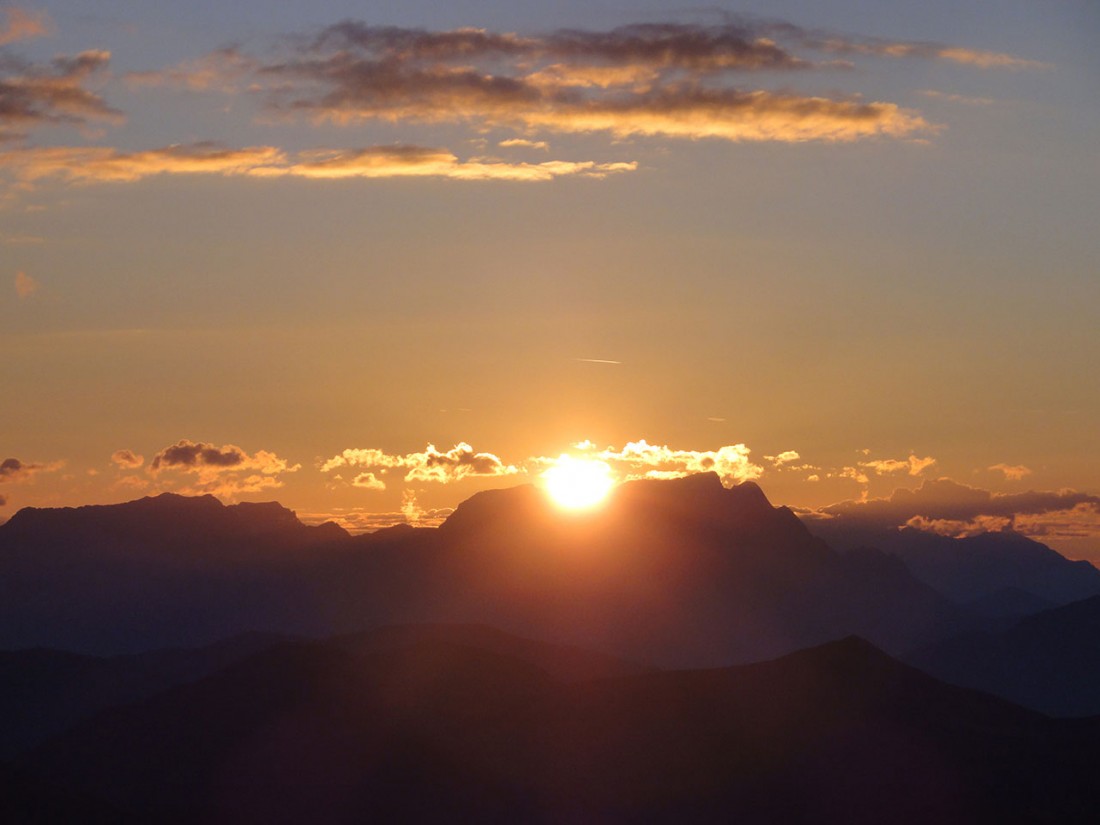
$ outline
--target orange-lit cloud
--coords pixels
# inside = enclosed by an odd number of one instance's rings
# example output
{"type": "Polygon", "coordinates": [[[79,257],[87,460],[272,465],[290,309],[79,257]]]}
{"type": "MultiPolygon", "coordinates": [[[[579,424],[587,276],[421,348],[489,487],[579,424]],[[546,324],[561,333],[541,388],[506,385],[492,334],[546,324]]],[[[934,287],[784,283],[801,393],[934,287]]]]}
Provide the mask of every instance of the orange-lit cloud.
{"type": "Polygon", "coordinates": [[[255,60],[246,56],[238,48],[224,48],[195,59],[186,61],[161,70],[128,73],[124,76],[127,83],[133,86],[178,86],[194,91],[218,90],[227,93],[238,91],[238,82],[259,67],[255,60]]]}
{"type": "MultiPolygon", "coordinates": [[[[172,83],[193,89],[237,89],[242,83],[265,96],[270,113],[344,125],[364,120],[466,124],[482,132],[486,127],[515,128],[532,149],[545,142],[531,136],[537,130],[578,133],[603,132],[617,136],[646,135],[694,139],[708,137],[736,141],[848,141],[874,136],[903,137],[936,129],[919,115],[889,102],[864,101],[854,96],[827,97],[749,87],[735,80],[760,70],[802,72],[824,65],[777,42],[760,23],[701,25],[670,23],[629,25],[605,31],[565,30],[532,36],[470,28],[442,31],[371,26],[347,20],[324,30],[319,36],[286,42],[280,53],[264,58],[229,48],[168,70],[129,75],[134,83],[172,83]]],[[[830,52],[836,47],[801,35],[792,39],[800,48],[830,52]]]]}
{"type": "Polygon", "coordinates": [[[38,290],[39,286],[38,281],[19,270],[14,279],[14,287],[18,298],[23,299],[28,298],[38,290]]]}
{"type": "Polygon", "coordinates": [[[262,146],[231,149],[210,143],[197,143],[129,153],[108,147],[33,147],[0,152],[0,169],[7,169],[18,181],[31,182],[52,178],[75,183],[107,183],[132,182],[156,175],[205,174],[226,176],[277,177],[289,176],[313,179],[407,177],[439,177],[463,180],[547,181],[560,176],[600,177],[637,168],[634,162],[599,163],[587,161],[549,161],[538,163],[510,163],[472,160],[462,161],[446,150],[408,145],[387,146],[348,150],[314,150],[291,156],[272,146],[262,146]]]}
{"type": "Polygon", "coordinates": [[[144,462],[144,457],[128,449],[121,449],[114,452],[111,456],[111,461],[119,467],[126,469],[136,469],[142,466],[144,462]]]}
{"type": "Polygon", "coordinates": [[[918,476],[927,469],[936,464],[936,459],[931,457],[919,458],[913,453],[906,459],[890,459],[872,460],[864,462],[859,462],[859,466],[873,470],[877,475],[891,474],[903,472],[911,476],[918,476]]]}
{"type": "Polygon", "coordinates": [[[1031,469],[1022,465],[1010,465],[1003,463],[990,466],[988,469],[992,471],[997,471],[1003,474],[1004,478],[1009,481],[1017,481],[1022,479],[1032,473],[1031,469]]]}
{"type": "Polygon", "coordinates": [[[952,93],[948,93],[935,90],[925,89],[927,90],[919,90],[917,93],[929,98],[947,101],[953,103],[975,106],[989,106],[995,104],[997,101],[991,98],[968,96],[952,93]]]}
{"type": "Polygon", "coordinates": [[[429,443],[424,451],[398,455],[389,454],[377,449],[348,449],[321,464],[321,472],[328,473],[345,467],[364,470],[356,480],[369,476],[365,483],[353,484],[371,489],[385,489],[384,484],[375,474],[396,468],[404,471],[403,480],[407,482],[432,482],[444,484],[474,476],[489,477],[512,475],[520,471],[514,466],[506,464],[497,456],[491,453],[475,451],[468,443],[460,442],[445,453],[429,443]]]}
{"type": "Polygon", "coordinates": [[[5,45],[22,40],[45,36],[51,33],[53,28],[52,22],[47,12],[36,10],[31,10],[15,6],[0,8],[0,45],[5,45]]]}
{"type": "Polygon", "coordinates": [[[74,55],[57,57],[47,65],[15,66],[0,62],[0,139],[17,136],[17,129],[42,125],[65,123],[79,125],[91,120],[118,121],[122,119],[122,113],[108,105],[101,96],[86,86],[105,73],[110,60],[110,52],[91,50],[74,55]]]}
{"type": "Polygon", "coordinates": [[[801,457],[797,451],[789,450],[780,453],[775,456],[764,456],[765,460],[771,461],[775,467],[779,468],[786,464],[799,460],[801,457]]]}
{"type": "Polygon", "coordinates": [[[498,146],[505,148],[525,148],[536,149],[545,151],[549,150],[549,144],[544,141],[535,141],[521,138],[505,139],[498,142],[498,146]]]}
{"type": "MultiPolygon", "coordinates": [[[[9,457],[0,462],[0,484],[20,484],[32,481],[40,473],[56,472],[64,466],[64,462],[60,461],[44,463],[38,462],[25,462],[13,457],[9,457]]],[[[8,502],[7,496],[0,494],[0,506],[5,506],[8,502]]]]}
{"type": "Polygon", "coordinates": [[[1000,518],[1013,520],[1081,509],[1100,513],[1100,497],[1071,490],[1056,491],[1031,491],[1020,493],[996,493],[962,484],[947,478],[926,480],[915,490],[899,488],[886,498],[842,502],[821,508],[820,512],[826,515],[850,520],[854,523],[863,523],[894,527],[906,524],[915,518],[933,522],[947,522],[968,523],[980,518],[1000,518]]]}
{"type": "Polygon", "coordinates": [[[701,472],[716,472],[726,485],[759,478],[764,469],[748,460],[751,450],[743,444],[726,445],[714,450],[703,451],[675,449],[666,446],[650,445],[643,439],[636,442],[629,442],[621,449],[608,448],[594,455],[608,463],[614,471],[626,478],[673,478],[701,472]]]}
{"type": "Polygon", "coordinates": [[[0,482],[17,483],[27,481],[39,473],[56,471],[63,466],[64,462],[51,462],[47,463],[25,462],[13,457],[9,457],[0,462],[0,482]]]}
{"type": "Polygon", "coordinates": [[[363,533],[403,524],[413,524],[418,527],[436,527],[454,512],[454,508],[442,508],[424,509],[420,507],[411,491],[406,491],[400,512],[372,512],[359,508],[335,510],[331,512],[298,512],[297,516],[303,523],[314,525],[330,522],[335,523],[351,533],[363,533]]]}
{"type": "Polygon", "coordinates": [[[218,447],[214,444],[184,440],[158,451],[149,462],[148,473],[162,483],[165,472],[184,474],[195,479],[178,490],[186,494],[210,494],[231,499],[243,494],[259,492],[283,486],[281,475],[298,471],[300,465],[292,465],[272,452],[260,450],[250,454],[233,444],[218,447]]]}

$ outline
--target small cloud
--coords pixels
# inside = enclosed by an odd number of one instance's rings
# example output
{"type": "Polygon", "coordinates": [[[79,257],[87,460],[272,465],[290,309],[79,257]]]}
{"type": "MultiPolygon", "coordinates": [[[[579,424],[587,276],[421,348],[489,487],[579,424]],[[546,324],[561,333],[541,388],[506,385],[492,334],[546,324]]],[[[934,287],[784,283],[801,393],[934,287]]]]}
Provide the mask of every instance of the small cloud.
{"type": "Polygon", "coordinates": [[[545,151],[549,151],[549,144],[545,141],[536,141],[518,138],[503,140],[498,142],[498,146],[505,148],[527,148],[545,151]]]}
{"type": "Polygon", "coordinates": [[[22,300],[26,299],[33,295],[39,288],[39,284],[35,279],[20,270],[14,278],[14,286],[17,296],[22,300]]]}
{"type": "Polygon", "coordinates": [[[29,480],[39,473],[56,471],[64,466],[64,461],[46,463],[24,462],[12,456],[0,462],[0,482],[19,483],[29,480]]]}
{"type": "Polygon", "coordinates": [[[316,149],[291,155],[273,146],[257,146],[233,149],[209,141],[134,152],[103,146],[36,146],[0,152],[0,168],[8,168],[16,178],[26,184],[53,179],[80,184],[129,183],[158,175],[209,175],[262,178],[290,177],[314,180],[330,180],[360,178],[431,177],[470,181],[543,182],[566,176],[600,178],[637,169],[637,162],[549,161],[538,163],[515,163],[462,160],[448,150],[407,144],[336,150],[316,149]]]}
{"type": "Polygon", "coordinates": [[[765,455],[764,459],[772,462],[776,468],[782,467],[784,465],[799,460],[801,456],[797,451],[789,450],[781,453],[775,456],[769,456],[765,455]]]}
{"type": "Polygon", "coordinates": [[[259,450],[252,454],[233,444],[218,447],[213,444],[185,439],[158,452],[149,463],[148,474],[160,478],[165,471],[193,475],[197,480],[180,491],[189,494],[210,494],[232,499],[240,495],[282,487],[282,474],[296,472],[301,465],[293,465],[269,451],[259,450]]]}
{"type": "Polygon", "coordinates": [[[386,484],[372,472],[365,472],[359,474],[353,478],[351,485],[358,488],[382,491],[386,489],[386,484]]]}
{"type": "Polygon", "coordinates": [[[996,100],[990,98],[978,97],[970,97],[957,94],[949,93],[933,90],[919,90],[918,93],[926,97],[964,105],[977,106],[987,106],[997,104],[996,100]]]}
{"type": "Polygon", "coordinates": [[[1006,480],[1011,481],[1018,481],[1031,474],[1032,470],[1026,466],[1020,465],[1010,465],[1003,463],[989,466],[989,471],[997,471],[1001,472],[1006,480]]]}
{"type": "Polygon", "coordinates": [[[841,478],[847,478],[852,480],[859,484],[864,485],[869,484],[869,478],[866,474],[855,467],[847,466],[841,469],[837,475],[841,478]]]}
{"type": "Polygon", "coordinates": [[[764,469],[748,460],[751,450],[743,444],[726,445],[713,450],[682,450],[660,445],[651,445],[642,439],[636,442],[629,442],[620,450],[609,448],[595,455],[611,466],[614,470],[628,479],[637,478],[674,478],[702,472],[715,472],[726,485],[759,478],[764,469]]]}
{"type": "Polygon", "coordinates": [[[46,36],[52,33],[53,27],[51,19],[45,11],[34,11],[15,6],[0,9],[0,13],[3,17],[3,21],[0,25],[0,46],[23,40],[46,36]]]}
{"type": "Polygon", "coordinates": [[[404,517],[406,522],[413,525],[418,524],[425,513],[418,504],[415,492],[411,490],[403,491],[401,512],[404,517]]]}
{"type": "MultiPolygon", "coordinates": [[[[375,448],[349,448],[321,464],[321,472],[326,473],[345,467],[366,469],[360,477],[368,476],[378,483],[383,483],[374,477],[373,471],[389,469],[401,469],[405,471],[404,481],[434,482],[444,484],[474,476],[489,477],[511,475],[519,472],[517,468],[506,464],[497,456],[491,453],[477,452],[466,442],[460,442],[444,453],[429,443],[423,452],[401,455],[389,454],[375,448]]],[[[371,489],[382,489],[370,484],[369,478],[365,483],[355,486],[365,486],[371,489]]]]}
{"type": "Polygon", "coordinates": [[[576,358],[576,362],[608,365],[620,365],[623,363],[617,360],[590,358],[576,358]]]}
{"type": "Polygon", "coordinates": [[[122,469],[136,469],[140,467],[144,464],[144,457],[128,449],[121,449],[114,452],[111,456],[111,461],[122,469]]]}
{"type": "Polygon", "coordinates": [[[712,416],[706,418],[707,421],[717,423],[724,423],[727,419],[723,417],[712,416]]]}
{"type": "Polygon", "coordinates": [[[903,460],[895,459],[884,459],[859,462],[859,466],[873,470],[878,475],[890,474],[904,472],[911,476],[918,476],[936,463],[936,459],[930,457],[920,458],[911,453],[908,458],[903,460]]]}

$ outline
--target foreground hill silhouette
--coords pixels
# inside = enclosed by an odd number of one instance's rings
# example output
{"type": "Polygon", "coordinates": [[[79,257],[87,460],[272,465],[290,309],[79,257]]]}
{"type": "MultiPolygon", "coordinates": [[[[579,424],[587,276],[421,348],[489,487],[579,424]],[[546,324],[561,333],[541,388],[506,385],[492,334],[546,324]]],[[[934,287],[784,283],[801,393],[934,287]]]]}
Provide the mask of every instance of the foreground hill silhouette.
{"type": "Polygon", "coordinates": [[[638,481],[619,486],[604,507],[582,514],[561,512],[531,485],[480,493],[463,503],[439,529],[395,529],[356,538],[331,525],[309,529],[278,504],[223,506],[210,496],[192,499],[166,495],[122,505],[55,510],[22,510],[0,529],[0,648],[40,646],[103,654],[205,644],[227,635],[255,629],[317,637],[391,623],[485,623],[526,636],[588,647],[663,666],[721,665],[772,656],[855,632],[896,653],[974,625],[970,616],[909,574],[903,565],[881,553],[839,555],[810,533],[788,509],[772,507],[758,486],[749,482],[727,490],[713,473],[666,481],[638,481]]]}
{"type": "MultiPolygon", "coordinates": [[[[11,758],[105,709],[146,699],[173,687],[197,681],[247,657],[293,639],[275,634],[251,633],[196,649],[171,649],[131,655],[99,657],[45,649],[0,652],[0,759],[11,758]]],[[[381,627],[362,633],[334,637],[327,642],[335,648],[359,654],[387,652],[420,643],[462,645],[528,662],[559,681],[572,682],[639,674],[650,668],[596,652],[516,637],[483,625],[400,625],[381,627]]]]}
{"type": "Polygon", "coordinates": [[[1100,729],[1095,721],[1055,721],[987,695],[945,685],[893,660],[859,638],[847,638],[770,662],[725,669],[646,674],[567,684],[516,658],[438,639],[398,645],[384,653],[357,653],[333,644],[281,644],[206,678],[122,709],[104,712],[34,751],[21,765],[41,781],[102,797],[110,805],[156,822],[457,821],[936,823],[1086,822],[1100,807],[1100,788],[1092,779],[1100,729]]]}

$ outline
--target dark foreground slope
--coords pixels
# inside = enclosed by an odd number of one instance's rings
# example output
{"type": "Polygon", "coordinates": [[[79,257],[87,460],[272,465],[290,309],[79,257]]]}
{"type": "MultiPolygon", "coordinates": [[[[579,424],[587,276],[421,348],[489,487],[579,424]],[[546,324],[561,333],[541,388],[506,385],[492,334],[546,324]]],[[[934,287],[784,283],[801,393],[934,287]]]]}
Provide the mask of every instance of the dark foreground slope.
{"type": "Polygon", "coordinates": [[[174,686],[198,680],[242,659],[290,639],[272,634],[251,633],[194,649],[172,649],[112,657],[97,657],[41,648],[16,651],[0,651],[0,759],[8,759],[104,709],[122,705],[152,696],[174,686]]]}
{"type": "Polygon", "coordinates": [[[1100,595],[1082,601],[1029,616],[1005,631],[964,634],[924,648],[908,656],[907,660],[924,670],[954,684],[985,690],[1050,715],[1067,717],[1100,715],[1100,595]]]}
{"type": "MultiPolygon", "coordinates": [[[[251,633],[199,648],[172,649],[112,657],[97,657],[45,649],[0,652],[0,759],[9,759],[104,710],[147,699],[166,690],[201,679],[254,654],[293,639],[272,634],[251,633]]],[[[532,664],[561,682],[571,682],[638,674],[651,669],[601,653],[516,637],[483,625],[393,625],[329,639],[334,647],[359,654],[388,652],[420,643],[461,645],[511,657],[532,664]]]]}
{"type": "Polygon", "coordinates": [[[717,670],[658,673],[566,685],[520,660],[459,645],[424,641],[381,654],[358,655],[330,645],[300,644],[273,648],[206,679],[117,711],[102,714],[34,752],[25,764],[46,781],[102,796],[116,806],[158,822],[425,821],[915,823],[1094,821],[1100,802],[1091,764],[1100,736],[1096,723],[1051,720],[989,696],[945,685],[891,659],[858,638],[849,638],[767,663],[717,670]]]}

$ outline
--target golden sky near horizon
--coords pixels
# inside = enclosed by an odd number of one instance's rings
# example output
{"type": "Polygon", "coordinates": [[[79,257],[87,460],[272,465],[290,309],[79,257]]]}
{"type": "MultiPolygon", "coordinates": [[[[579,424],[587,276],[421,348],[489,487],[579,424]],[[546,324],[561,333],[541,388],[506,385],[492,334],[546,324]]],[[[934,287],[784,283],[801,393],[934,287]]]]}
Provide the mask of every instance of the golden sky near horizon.
{"type": "Polygon", "coordinates": [[[1098,10],[1091,2],[981,3],[748,2],[704,11],[688,4],[522,3],[384,4],[323,1],[288,10],[247,2],[232,7],[111,1],[90,9],[73,1],[0,4],[0,520],[21,508],[121,501],[161,491],[216,494],[226,500],[279,500],[305,516],[363,529],[411,517],[428,524],[480,488],[538,481],[562,454],[606,463],[616,479],[716,470],[728,484],[755,479],[774,502],[810,509],[922,489],[896,517],[950,535],[1011,525],[1073,556],[1100,559],[1099,293],[1098,10]]]}

